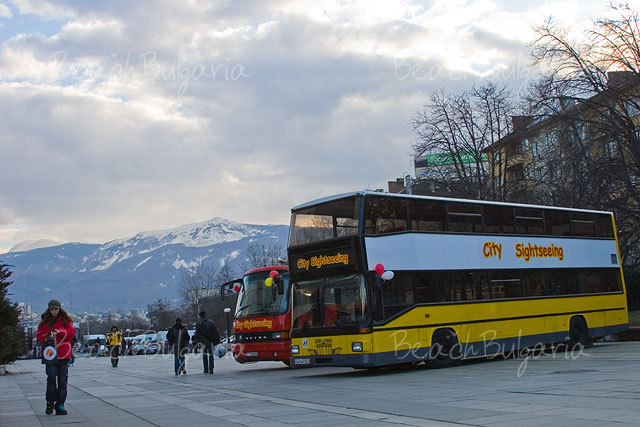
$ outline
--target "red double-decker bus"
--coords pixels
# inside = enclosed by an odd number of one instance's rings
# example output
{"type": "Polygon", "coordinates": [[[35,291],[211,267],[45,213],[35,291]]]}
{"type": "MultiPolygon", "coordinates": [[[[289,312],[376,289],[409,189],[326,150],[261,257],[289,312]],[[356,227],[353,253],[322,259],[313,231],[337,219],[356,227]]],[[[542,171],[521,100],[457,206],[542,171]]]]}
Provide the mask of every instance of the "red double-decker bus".
{"type": "Polygon", "coordinates": [[[289,353],[290,345],[291,314],[289,274],[287,266],[270,266],[250,270],[245,273],[241,284],[237,282],[233,285],[238,293],[236,309],[233,324],[233,335],[231,339],[232,352],[235,360],[241,363],[260,361],[281,361],[289,366],[290,355],[289,353]]]}

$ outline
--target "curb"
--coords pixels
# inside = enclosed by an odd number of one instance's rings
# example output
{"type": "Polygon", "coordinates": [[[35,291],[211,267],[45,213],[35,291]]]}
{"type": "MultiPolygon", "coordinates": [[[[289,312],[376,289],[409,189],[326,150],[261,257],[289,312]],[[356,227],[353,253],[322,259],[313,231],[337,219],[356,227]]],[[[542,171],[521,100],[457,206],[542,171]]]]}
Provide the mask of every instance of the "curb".
{"type": "Polygon", "coordinates": [[[640,327],[631,327],[625,331],[611,336],[611,341],[640,341],[640,327]]]}

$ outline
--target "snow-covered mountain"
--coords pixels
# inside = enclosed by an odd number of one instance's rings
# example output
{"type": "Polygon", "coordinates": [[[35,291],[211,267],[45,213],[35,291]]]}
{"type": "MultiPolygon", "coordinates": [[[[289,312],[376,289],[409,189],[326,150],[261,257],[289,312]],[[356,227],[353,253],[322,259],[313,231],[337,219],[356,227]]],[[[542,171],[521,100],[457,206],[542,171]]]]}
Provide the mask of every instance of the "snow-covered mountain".
{"type": "Polygon", "coordinates": [[[60,299],[66,308],[70,302],[72,311],[98,310],[112,308],[141,308],[161,297],[176,300],[178,283],[186,269],[193,270],[201,261],[218,267],[228,264],[237,274],[242,274],[246,261],[248,247],[253,243],[261,245],[286,247],[288,230],[287,225],[256,225],[242,224],[221,218],[215,218],[208,221],[180,226],[173,229],[138,233],[134,237],[114,240],[101,245],[72,243],[17,252],[15,250],[0,256],[2,262],[13,266],[13,285],[9,288],[12,300],[30,303],[35,310],[43,309],[50,298],[60,299]]]}
{"type": "Polygon", "coordinates": [[[63,242],[56,241],[47,239],[41,239],[37,240],[27,240],[19,243],[13,246],[8,252],[19,252],[31,250],[46,247],[61,245],[63,242]]]}

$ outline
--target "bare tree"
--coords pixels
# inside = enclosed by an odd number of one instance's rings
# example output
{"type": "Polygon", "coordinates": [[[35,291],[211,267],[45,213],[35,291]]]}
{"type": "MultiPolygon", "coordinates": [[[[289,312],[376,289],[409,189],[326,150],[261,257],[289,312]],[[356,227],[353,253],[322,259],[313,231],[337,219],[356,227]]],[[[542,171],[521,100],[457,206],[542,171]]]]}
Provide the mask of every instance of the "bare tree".
{"type": "Polygon", "coordinates": [[[178,314],[177,310],[174,308],[168,300],[163,300],[159,299],[154,302],[147,305],[147,317],[150,321],[150,328],[157,331],[160,330],[167,329],[172,326],[178,314]]]}
{"type": "Polygon", "coordinates": [[[549,20],[537,29],[539,37],[533,44],[533,54],[537,64],[547,75],[534,86],[528,98],[532,113],[541,118],[555,116],[555,120],[563,121],[560,128],[575,130],[560,139],[560,155],[554,157],[562,174],[557,181],[555,198],[573,206],[609,210],[615,213],[619,232],[623,262],[627,266],[640,266],[640,253],[637,249],[640,238],[640,138],[637,130],[640,117],[640,16],[626,5],[611,6],[617,17],[597,19],[581,41],[570,40],[569,32],[549,20]]]}
{"type": "Polygon", "coordinates": [[[512,96],[506,87],[487,82],[459,95],[450,94],[442,90],[434,93],[424,107],[411,118],[411,124],[419,140],[412,147],[415,155],[430,154],[441,156],[447,160],[446,167],[435,167],[431,169],[431,179],[437,182],[442,188],[442,194],[459,197],[501,200],[505,197],[498,192],[502,187],[493,183],[486,184],[487,167],[486,156],[482,151],[511,131],[511,117],[514,112],[512,96]]]}
{"type": "Polygon", "coordinates": [[[214,265],[206,263],[200,263],[197,267],[195,271],[185,271],[182,276],[179,285],[178,290],[180,298],[184,306],[184,309],[187,319],[183,319],[187,322],[193,322],[197,319],[198,307],[199,302],[202,298],[211,297],[216,294],[217,277],[218,271],[214,265]]]}
{"type": "Polygon", "coordinates": [[[281,246],[276,245],[266,246],[262,244],[253,243],[247,248],[248,257],[245,263],[245,270],[262,267],[281,264],[279,263],[286,258],[286,254],[284,248],[281,246]]]}

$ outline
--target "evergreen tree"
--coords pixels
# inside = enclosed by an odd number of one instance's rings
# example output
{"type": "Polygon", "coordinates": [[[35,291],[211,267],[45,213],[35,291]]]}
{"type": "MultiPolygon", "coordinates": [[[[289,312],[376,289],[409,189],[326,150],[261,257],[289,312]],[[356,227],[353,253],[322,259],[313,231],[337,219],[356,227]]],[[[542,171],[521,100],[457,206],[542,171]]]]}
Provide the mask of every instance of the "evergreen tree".
{"type": "Polygon", "coordinates": [[[20,325],[19,319],[20,313],[17,303],[13,304],[8,300],[8,288],[13,282],[9,280],[12,273],[7,264],[0,264],[0,364],[3,365],[15,361],[17,357],[25,353],[24,332],[20,325]]]}

